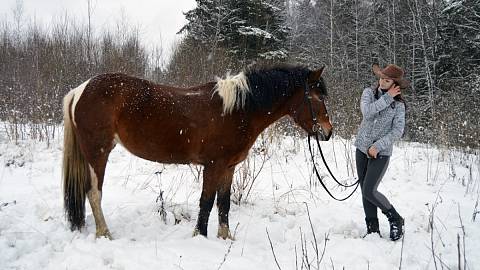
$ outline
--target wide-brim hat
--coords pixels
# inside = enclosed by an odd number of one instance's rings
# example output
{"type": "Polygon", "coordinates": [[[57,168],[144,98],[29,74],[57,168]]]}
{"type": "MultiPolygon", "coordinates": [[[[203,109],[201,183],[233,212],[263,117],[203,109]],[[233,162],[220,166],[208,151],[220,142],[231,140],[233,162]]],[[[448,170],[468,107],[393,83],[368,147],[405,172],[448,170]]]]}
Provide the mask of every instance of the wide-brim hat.
{"type": "Polygon", "coordinates": [[[386,78],[391,79],[397,83],[400,87],[401,88],[405,88],[409,86],[409,81],[404,78],[404,73],[403,69],[396,65],[392,64],[387,65],[384,69],[381,69],[378,64],[374,64],[372,67],[374,74],[380,78],[386,78]]]}

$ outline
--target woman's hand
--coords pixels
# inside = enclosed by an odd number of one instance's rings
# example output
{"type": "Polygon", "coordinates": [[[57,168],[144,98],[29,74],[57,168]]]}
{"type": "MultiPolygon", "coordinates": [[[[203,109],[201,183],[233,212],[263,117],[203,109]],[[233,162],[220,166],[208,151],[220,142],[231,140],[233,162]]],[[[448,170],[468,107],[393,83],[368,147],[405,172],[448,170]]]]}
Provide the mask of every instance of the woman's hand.
{"type": "Polygon", "coordinates": [[[375,146],[371,146],[368,150],[368,155],[373,158],[376,159],[378,154],[378,151],[375,146]]]}
{"type": "Polygon", "coordinates": [[[394,97],[400,94],[401,93],[400,88],[399,86],[392,84],[392,85],[388,91],[387,93],[392,97],[394,97]]]}

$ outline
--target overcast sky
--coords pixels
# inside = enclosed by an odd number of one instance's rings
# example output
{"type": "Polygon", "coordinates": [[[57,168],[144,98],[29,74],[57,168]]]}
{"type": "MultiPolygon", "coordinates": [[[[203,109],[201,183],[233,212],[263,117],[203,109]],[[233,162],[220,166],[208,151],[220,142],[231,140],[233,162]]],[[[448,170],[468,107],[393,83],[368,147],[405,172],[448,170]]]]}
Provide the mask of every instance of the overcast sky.
{"type": "MultiPolygon", "coordinates": [[[[183,13],[195,7],[195,0],[91,0],[93,8],[93,14],[92,21],[95,26],[106,27],[112,27],[119,19],[123,10],[129,23],[141,25],[141,32],[142,40],[146,46],[150,46],[154,43],[158,44],[162,39],[164,48],[169,48],[176,37],[176,33],[185,23],[185,19],[183,13]]],[[[24,12],[26,18],[35,18],[45,24],[49,23],[54,19],[59,17],[67,12],[70,17],[74,16],[80,21],[87,22],[87,0],[23,0],[24,12]]],[[[0,18],[12,20],[12,10],[15,6],[16,0],[0,0],[0,18]]]]}

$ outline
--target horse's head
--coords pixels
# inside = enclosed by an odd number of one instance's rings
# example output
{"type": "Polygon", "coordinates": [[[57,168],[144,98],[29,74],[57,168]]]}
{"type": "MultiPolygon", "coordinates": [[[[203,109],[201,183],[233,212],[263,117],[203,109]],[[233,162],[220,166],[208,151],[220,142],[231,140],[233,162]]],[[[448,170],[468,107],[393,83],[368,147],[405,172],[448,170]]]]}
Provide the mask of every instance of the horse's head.
{"type": "Polygon", "coordinates": [[[328,113],[324,102],[327,95],[327,90],[323,78],[321,77],[324,67],[310,72],[302,90],[302,98],[295,107],[291,110],[289,114],[299,126],[301,126],[310,136],[318,132],[319,138],[325,141],[331,137],[333,128],[330,122],[328,113]]]}

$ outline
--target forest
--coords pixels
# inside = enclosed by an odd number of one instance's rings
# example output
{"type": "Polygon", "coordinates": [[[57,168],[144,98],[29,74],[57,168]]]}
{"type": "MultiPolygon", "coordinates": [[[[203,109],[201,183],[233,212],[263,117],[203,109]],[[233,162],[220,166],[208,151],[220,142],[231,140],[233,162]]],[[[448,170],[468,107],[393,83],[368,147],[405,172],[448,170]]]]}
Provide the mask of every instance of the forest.
{"type": "MultiPolygon", "coordinates": [[[[115,29],[96,29],[89,23],[80,23],[66,14],[46,25],[40,25],[32,18],[25,17],[21,0],[12,10],[12,16],[0,20],[0,117],[11,140],[28,137],[44,140],[55,137],[58,124],[62,121],[61,100],[68,91],[92,76],[108,72],[120,72],[148,79],[163,84],[190,86],[207,82],[223,76],[228,72],[237,72],[250,65],[284,63],[303,65],[310,68],[326,66],[325,78],[329,92],[328,105],[337,135],[347,139],[354,136],[360,120],[359,101],[362,90],[376,81],[371,69],[372,64],[396,64],[404,68],[411,87],[402,90],[407,102],[407,123],[404,140],[468,149],[479,148],[480,67],[480,0],[393,0],[317,0],[253,0],[237,1],[215,0],[197,0],[197,7],[185,13],[187,22],[178,32],[182,40],[165,49],[159,44],[153,48],[143,45],[138,26],[131,26],[126,18],[119,17],[115,29]]],[[[280,128],[282,132],[292,132],[289,121],[284,121],[280,128]]]]}

